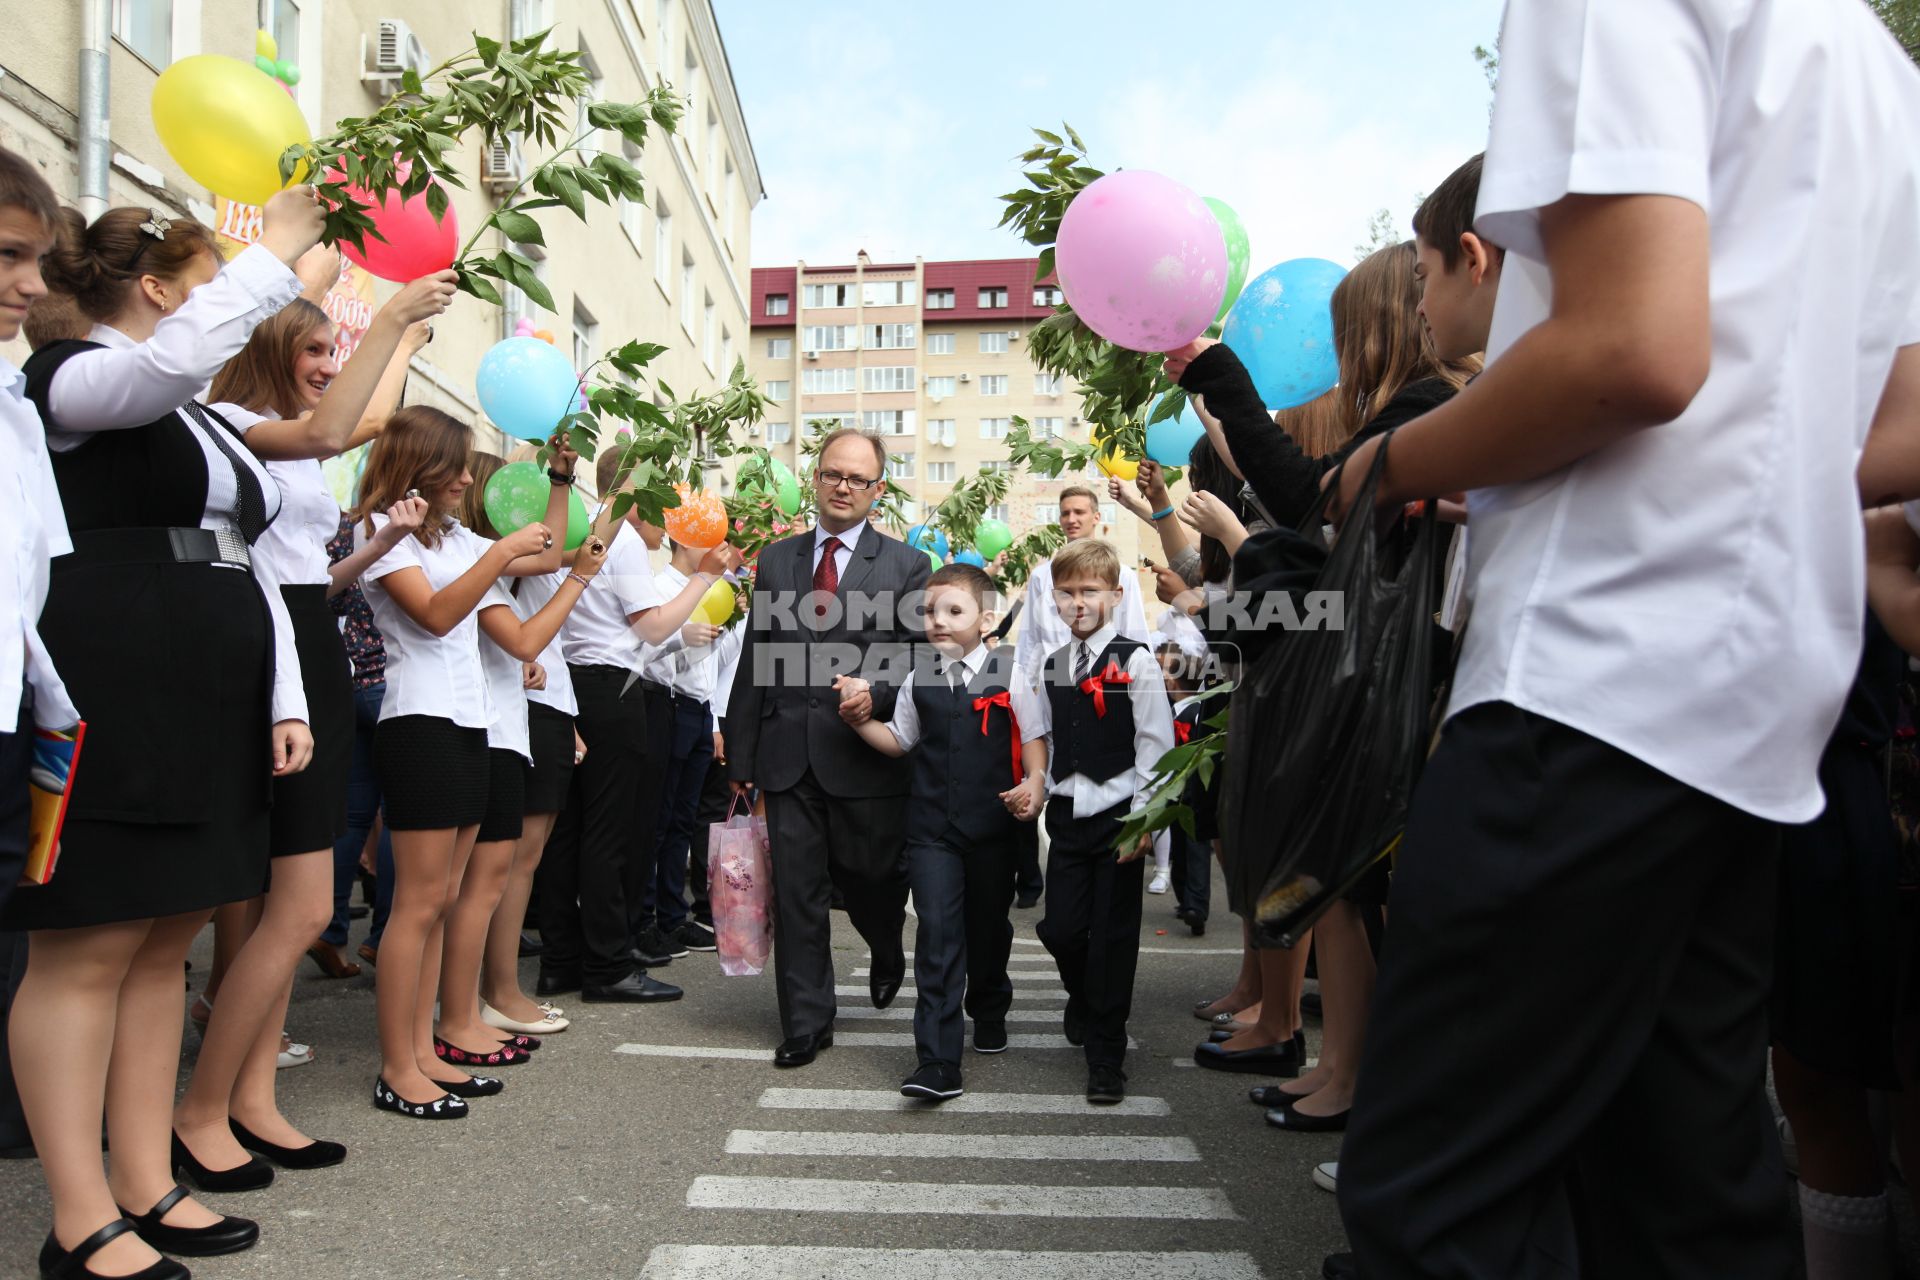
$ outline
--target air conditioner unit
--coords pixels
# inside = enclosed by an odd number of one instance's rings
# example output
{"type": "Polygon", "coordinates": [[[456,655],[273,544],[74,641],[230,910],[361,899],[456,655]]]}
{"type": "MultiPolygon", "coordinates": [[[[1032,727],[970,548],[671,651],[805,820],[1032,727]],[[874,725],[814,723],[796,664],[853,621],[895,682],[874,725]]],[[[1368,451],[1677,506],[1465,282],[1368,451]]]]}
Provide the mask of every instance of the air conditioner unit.
{"type": "Polygon", "coordinates": [[[1077,427],[1081,425],[1081,418],[1077,416],[1071,416],[1068,421],[1068,425],[1071,427],[1077,427]]]}
{"type": "Polygon", "coordinates": [[[958,382],[963,383],[968,383],[972,380],[970,374],[964,373],[958,374],[958,382]]]}
{"type": "Polygon", "coordinates": [[[749,425],[748,432],[751,437],[759,437],[764,433],[761,425],[749,425]]]}
{"type": "Polygon", "coordinates": [[[517,139],[513,134],[495,138],[486,148],[483,154],[483,182],[491,188],[511,188],[520,184],[525,177],[517,139]]]}
{"type": "Polygon", "coordinates": [[[396,18],[378,19],[373,37],[373,46],[363,78],[371,80],[396,79],[409,69],[424,75],[432,65],[424,46],[406,21],[396,18]]]}
{"type": "Polygon", "coordinates": [[[804,359],[812,361],[818,359],[819,354],[817,350],[805,350],[802,352],[804,359]]]}
{"type": "Polygon", "coordinates": [[[1020,331],[1015,330],[1007,332],[1007,338],[1011,341],[1019,341],[1022,336],[1020,331]]]}

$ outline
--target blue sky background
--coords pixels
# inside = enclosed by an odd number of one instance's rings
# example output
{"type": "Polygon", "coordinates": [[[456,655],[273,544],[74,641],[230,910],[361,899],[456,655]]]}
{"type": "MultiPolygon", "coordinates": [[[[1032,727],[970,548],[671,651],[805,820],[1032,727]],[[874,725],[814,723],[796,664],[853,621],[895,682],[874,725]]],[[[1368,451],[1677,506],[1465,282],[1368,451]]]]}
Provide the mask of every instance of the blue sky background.
{"type": "Polygon", "coordinates": [[[1000,194],[1019,186],[1017,156],[1030,143],[1029,127],[1072,123],[1098,167],[1155,169],[1236,207],[1250,232],[1254,272],[1291,256],[1320,256],[1349,263],[1374,211],[1386,205],[1404,226],[1416,198],[1484,145],[1491,94],[1471,51],[1496,37],[1502,0],[1190,0],[1174,4],[1121,0],[964,0],[951,5],[871,0],[713,0],[769,198],[753,214],[753,264],[846,262],[862,247],[879,260],[1014,256],[1030,250],[998,226],[1000,194]]]}

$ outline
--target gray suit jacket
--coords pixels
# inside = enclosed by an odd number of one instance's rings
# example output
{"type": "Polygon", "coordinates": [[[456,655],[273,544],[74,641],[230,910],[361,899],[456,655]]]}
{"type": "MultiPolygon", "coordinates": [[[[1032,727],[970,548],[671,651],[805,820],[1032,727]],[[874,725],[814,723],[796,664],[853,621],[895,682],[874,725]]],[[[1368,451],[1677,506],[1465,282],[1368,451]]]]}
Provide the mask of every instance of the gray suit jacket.
{"type": "Polygon", "coordinates": [[[826,793],[851,797],[905,795],[911,773],[906,760],[888,758],[870,749],[838,715],[839,696],[831,687],[835,674],[856,674],[871,681],[875,718],[891,719],[898,688],[912,668],[912,647],[924,637],[918,608],[931,570],[925,553],[867,527],[853,550],[837,591],[840,607],[822,628],[804,601],[813,588],[813,529],[768,545],[758,557],[752,607],[726,715],[730,777],[778,792],[794,786],[810,767],[826,793]]]}

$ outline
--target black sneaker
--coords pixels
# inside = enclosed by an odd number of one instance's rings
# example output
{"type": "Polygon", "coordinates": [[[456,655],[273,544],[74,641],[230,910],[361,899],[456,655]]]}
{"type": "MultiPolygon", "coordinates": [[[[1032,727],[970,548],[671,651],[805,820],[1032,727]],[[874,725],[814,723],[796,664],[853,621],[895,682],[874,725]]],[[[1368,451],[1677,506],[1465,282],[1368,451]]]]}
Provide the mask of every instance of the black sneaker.
{"type": "Polygon", "coordinates": [[[963,1092],[961,1075],[957,1068],[944,1062],[932,1062],[923,1065],[901,1085],[902,1096],[936,1102],[943,1102],[962,1096],[963,1092]]]}
{"type": "Polygon", "coordinates": [[[975,1021],[973,1045],[976,1052],[984,1054],[998,1054],[1006,1051],[1008,1047],[1008,1037],[1004,1020],[987,1022],[975,1021]]]}
{"type": "Polygon", "coordinates": [[[1118,1067],[1107,1065],[1092,1065],[1089,1070],[1086,1098],[1089,1103],[1100,1105],[1113,1105],[1122,1102],[1125,1097],[1125,1073],[1118,1067]]]}
{"type": "Polygon", "coordinates": [[[681,925],[672,935],[671,940],[690,951],[705,952],[717,952],[717,942],[713,932],[689,920],[681,925]]]}
{"type": "Polygon", "coordinates": [[[678,940],[677,936],[668,936],[655,925],[644,929],[639,946],[650,953],[663,954],[672,959],[685,958],[689,953],[689,948],[678,940]]]}

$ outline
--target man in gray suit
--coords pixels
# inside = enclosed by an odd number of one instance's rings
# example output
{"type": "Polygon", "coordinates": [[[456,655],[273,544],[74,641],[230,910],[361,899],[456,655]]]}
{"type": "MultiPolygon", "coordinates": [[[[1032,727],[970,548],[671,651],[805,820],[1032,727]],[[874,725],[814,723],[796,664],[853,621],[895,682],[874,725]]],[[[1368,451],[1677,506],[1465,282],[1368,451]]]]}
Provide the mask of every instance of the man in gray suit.
{"type": "Polygon", "coordinates": [[[817,528],[768,545],[758,556],[753,603],[728,709],[729,780],[736,795],[757,786],[766,799],[776,898],[775,963],[783,1041],[775,1055],[776,1066],[801,1067],[831,1043],[835,1005],[830,914],[832,891],[838,889],[852,923],[872,951],[870,990],[875,1008],[890,1005],[905,973],[902,938],[908,889],[903,850],[909,771],[906,759],[889,759],[870,749],[843,719],[889,718],[921,632],[917,611],[931,570],[926,554],[869,527],[868,515],[885,487],[886,447],[879,437],[844,428],[825,439],[813,479],[818,503],[817,528]],[[862,682],[845,708],[831,682],[843,673],[862,682]]]}

